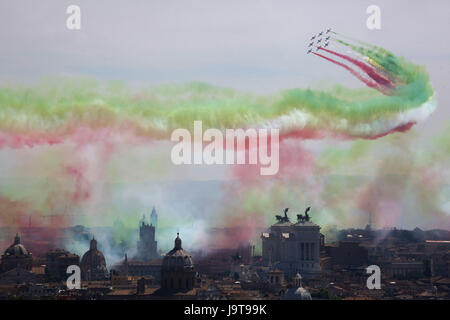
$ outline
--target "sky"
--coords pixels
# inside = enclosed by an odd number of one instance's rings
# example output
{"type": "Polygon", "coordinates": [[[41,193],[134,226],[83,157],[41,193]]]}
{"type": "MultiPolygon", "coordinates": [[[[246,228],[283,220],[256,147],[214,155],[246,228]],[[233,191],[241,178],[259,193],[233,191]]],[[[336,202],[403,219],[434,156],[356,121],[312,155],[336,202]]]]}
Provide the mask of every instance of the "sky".
{"type": "MultiPolygon", "coordinates": [[[[5,0],[0,3],[0,83],[33,83],[45,76],[89,76],[101,81],[120,80],[133,87],[145,87],[168,83],[182,83],[197,81],[259,94],[268,94],[291,88],[329,85],[337,82],[351,88],[361,87],[359,81],[336,66],[305,53],[310,36],[329,27],[345,35],[387,48],[398,56],[404,56],[414,63],[426,67],[436,92],[438,107],[428,120],[419,124],[407,138],[394,138],[375,145],[370,164],[383,162],[389,155],[379,156],[396,143],[401,146],[414,144],[414,136],[424,145],[427,137],[438,136],[448,123],[450,96],[450,45],[447,34],[450,29],[450,3],[445,0],[436,0],[431,3],[420,1],[330,1],[264,1],[209,1],[175,0],[171,1],[73,0],[45,0],[41,1],[5,0]],[[67,30],[66,25],[66,9],[71,3],[81,7],[81,30],[67,30]],[[366,26],[366,8],[374,3],[381,8],[381,30],[369,30],[366,26]]],[[[95,212],[107,206],[117,208],[128,202],[123,199],[141,199],[120,209],[124,211],[132,209],[134,218],[139,216],[136,211],[147,208],[156,203],[168,212],[169,220],[185,208],[193,217],[200,217],[209,225],[203,204],[208,202],[216,210],[232,210],[222,203],[226,197],[239,197],[219,182],[230,178],[225,168],[217,167],[180,169],[173,166],[163,167],[164,160],[158,156],[158,151],[165,146],[159,144],[152,150],[122,148],[109,159],[104,173],[93,170],[93,176],[87,180],[93,183],[100,177],[109,176],[105,185],[112,182],[124,186],[111,190],[103,186],[94,198],[96,202],[83,205],[77,212],[95,212]],[[198,187],[192,180],[205,181],[205,186],[198,187]],[[152,168],[145,168],[153,159],[157,164],[152,168]],[[178,180],[176,188],[167,181],[178,180]],[[219,197],[208,189],[225,194],[219,197]],[[172,192],[184,201],[178,203],[172,192]],[[110,168],[116,174],[107,176],[110,168]],[[126,165],[131,162],[135,164],[133,169],[126,165]],[[166,181],[159,185],[153,181],[166,181]],[[104,197],[105,190],[112,191],[104,197]],[[151,186],[141,187],[148,182],[151,186]]],[[[26,150],[0,149],[0,185],[4,188],[2,194],[15,201],[22,200],[13,193],[23,182],[19,179],[38,179],[42,183],[48,178],[45,173],[51,166],[46,157],[54,152],[55,158],[66,152],[66,146],[52,148],[42,147],[26,150]]],[[[80,161],[95,162],[101,151],[88,149],[80,153],[80,161]]],[[[307,141],[303,146],[310,150],[323,150],[331,145],[321,141],[307,141]]],[[[420,214],[409,222],[402,221],[403,226],[413,227],[421,219],[420,214]]],[[[355,175],[373,174],[368,165],[359,170],[355,175]]],[[[238,200],[248,206],[256,204],[257,195],[254,199],[238,200]]],[[[348,166],[332,172],[351,173],[348,166]]],[[[320,218],[325,222],[336,223],[337,219],[320,218]]],[[[431,227],[438,225],[438,219],[427,225],[431,227]]],[[[342,143],[343,150],[354,146],[342,143]]],[[[30,190],[26,197],[37,197],[30,190]]],[[[358,217],[358,223],[362,225],[365,218],[358,217]]],[[[101,216],[95,219],[95,224],[101,223],[101,216]]],[[[415,202],[404,200],[411,206],[415,202]]],[[[295,200],[286,196],[292,204],[295,200]]]]}
{"type": "MultiPolygon", "coordinates": [[[[435,0],[431,6],[422,1],[338,1],[251,1],[172,1],[168,3],[160,1],[124,1],[120,0],[74,1],[47,0],[36,2],[17,0],[0,3],[0,40],[2,47],[0,54],[1,80],[27,81],[49,75],[88,75],[101,79],[125,81],[130,84],[147,86],[162,83],[199,81],[261,93],[274,92],[282,89],[309,86],[338,80],[350,87],[360,86],[357,81],[326,62],[304,53],[310,36],[330,26],[339,32],[389,49],[393,52],[427,68],[437,92],[437,97],[442,104],[449,104],[450,44],[444,33],[450,29],[450,6],[446,0],[435,0]],[[81,30],[67,30],[66,25],[66,7],[76,3],[81,9],[81,30]],[[381,30],[369,30],[366,26],[367,17],[366,8],[373,3],[381,8],[381,30]]],[[[440,108],[424,126],[431,132],[450,115],[448,108],[440,108]]]]}

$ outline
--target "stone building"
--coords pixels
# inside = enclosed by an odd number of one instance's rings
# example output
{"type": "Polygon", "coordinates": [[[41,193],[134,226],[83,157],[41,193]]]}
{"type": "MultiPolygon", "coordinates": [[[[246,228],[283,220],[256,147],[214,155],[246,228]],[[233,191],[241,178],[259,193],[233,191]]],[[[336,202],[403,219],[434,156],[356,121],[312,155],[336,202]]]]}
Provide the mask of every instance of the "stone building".
{"type": "Polygon", "coordinates": [[[113,266],[111,273],[115,273],[119,275],[135,277],[138,276],[150,276],[154,278],[158,282],[160,281],[161,273],[162,260],[141,261],[135,260],[129,260],[125,254],[125,259],[118,263],[113,266]]]}
{"type": "Polygon", "coordinates": [[[152,210],[150,217],[150,221],[151,225],[152,225],[156,228],[157,228],[157,224],[158,216],[156,212],[155,207],[153,207],[152,210]]]}
{"type": "Polygon", "coordinates": [[[145,215],[140,223],[139,228],[139,240],[137,244],[137,257],[136,255],[137,260],[146,261],[154,260],[158,258],[157,249],[157,242],[155,239],[155,235],[156,227],[153,223],[157,224],[157,217],[156,212],[153,207],[151,218],[151,222],[149,223],[146,222],[145,215]]]}
{"type": "Polygon", "coordinates": [[[82,279],[87,281],[96,280],[105,280],[108,276],[108,272],[106,266],[106,262],[103,253],[97,249],[97,242],[94,237],[90,242],[90,248],[83,256],[81,260],[80,267],[82,275],[82,279]]]}
{"type": "Polygon", "coordinates": [[[34,283],[38,282],[38,276],[32,272],[23,268],[19,266],[14,268],[0,274],[0,285],[15,285],[27,283],[34,283]]]}
{"type": "Polygon", "coordinates": [[[182,248],[182,241],[177,232],[177,235],[174,248],[164,256],[161,271],[161,289],[164,291],[174,292],[181,291],[188,291],[194,288],[195,280],[195,273],[194,266],[191,255],[182,248]]]}
{"type": "Polygon", "coordinates": [[[32,254],[27,251],[25,247],[21,243],[20,237],[17,233],[12,244],[6,249],[4,253],[1,257],[0,269],[0,273],[9,271],[18,267],[25,270],[31,271],[32,265],[32,254]]]}
{"type": "Polygon", "coordinates": [[[80,265],[80,260],[78,255],[69,252],[63,249],[52,249],[47,252],[46,257],[45,272],[47,279],[59,281],[60,280],[67,279],[68,275],[67,272],[67,268],[71,265],[80,265]]]}
{"type": "Polygon", "coordinates": [[[287,278],[292,278],[298,273],[302,274],[306,277],[311,277],[321,272],[320,259],[320,226],[311,222],[307,210],[304,216],[299,214],[297,223],[292,223],[287,215],[287,209],[285,209],[285,217],[277,216],[278,222],[270,227],[268,231],[261,234],[262,244],[262,262],[264,266],[274,266],[278,269],[282,270],[287,278]]]}
{"type": "Polygon", "coordinates": [[[423,261],[392,261],[394,262],[387,263],[382,265],[383,270],[385,270],[387,275],[394,278],[403,279],[412,279],[422,277],[424,276],[424,271],[425,267],[423,261]]]}
{"type": "Polygon", "coordinates": [[[357,242],[347,241],[339,241],[338,245],[329,245],[325,246],[325,251],[327,255],[331,257],[332,265],[341,267],[342,268],[359,267],[368,265],[369,261],[368,249],[364,246],[357,242]]]}

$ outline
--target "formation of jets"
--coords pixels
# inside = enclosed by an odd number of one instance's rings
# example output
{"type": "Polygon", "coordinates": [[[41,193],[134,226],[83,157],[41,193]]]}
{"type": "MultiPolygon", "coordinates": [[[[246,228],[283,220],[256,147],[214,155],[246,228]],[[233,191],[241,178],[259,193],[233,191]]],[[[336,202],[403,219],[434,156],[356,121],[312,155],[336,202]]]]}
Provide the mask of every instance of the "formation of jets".
{"type": "Polygon", "coordinates": [[[323,47],[327,47],[329,45],[330,35],[326,36],[328,34],[331,32],[331,28],[329,28],[325,31],[325,36],[324,34],[324,32],[322,31],[316,35],[312,36],[309,43],[308,48],[307,54],[311,53],[313,49],[314,43],[316,43],[316,51],[323,47]],[[325,37],[323,39],[323,46],[322,43],[322,37],[324,35],[325,37]],[[317,36],[317,40],[315,40],[316,38],[317,36]]]}

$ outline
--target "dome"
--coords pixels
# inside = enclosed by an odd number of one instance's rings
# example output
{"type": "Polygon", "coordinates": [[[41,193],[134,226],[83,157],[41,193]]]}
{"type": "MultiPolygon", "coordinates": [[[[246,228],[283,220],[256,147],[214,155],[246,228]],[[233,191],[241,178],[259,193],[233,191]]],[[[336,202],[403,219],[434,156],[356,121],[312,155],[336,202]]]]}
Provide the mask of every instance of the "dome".
{"type": "Polygon", "coordinates": [[[80,263],[81,269],[86,272],[97,273],[107,273],[106,265],[106,261],[104,256],[102,252],[97,249],[97,241],[93,238],[90,243],[90,248],[83,256],[80,263]]]}
{"type": "Polygon", "coordinates": [[[294,296],[295,296],[299,298],[298,300],[310,300],[312,299],[310,293],[305,289],[306,288],[300,287],[295,291],[294,296]]]}
{"type": "Polygon", "coordinates": [[[284,299],[287,300],[312,300],[311,295],[309,292],[309,291],[302,287],[297,287],[299,288],[289,288],[286,292],[284,296],[284,299]]]}
{"type": "Polygon", "coordinates": [[[102,267],[102,266],[106,267],[106,261],[102,252],[98,251],[88,250],[83,256],[81,262],[82,265],[89,265],[91,266],[102,267]]]}
{"type": "Polygon", "coordinates": [[[175,245],[173,249],[164,256],[162,266],[165,270],[176,269],[189,269],[193,268],[193,263],[191,255],[182,248],[182,242],[180,238],[178,232],[175,241],[175,245]]]}
{"type": "Polygon", "coordinates": [[[12,245],[8,248],[6,249],[5,254],[6,255],[13,255],[17,256],[24,255],[28,255],[28,253],[25,247],[21,244],[16,244],[18,245],[12,245]]]}
{"type": "Polygon", "coordinates": [[[302,287],[302,277],[298,272],[294,278],[293,277],[294,285],[294,286],[288,289],[285,294],[284,297],[285,300],[312,300],[311,296],[309,292],[309,291],[302,287]]]}
{"type": "Polygon", "coordinates": [[[18,234],[16,234],[13,244],[5,250],[4,255],[7,256],[28,256],[29,254],[25,247],[20,243],[20,238],[18,234]]]}
{"type": "Polygon", "coordinates": [[[24,246],[20,242],[20,238],[17,233],[14,239],[14,243],[9,246],[1,257],[0,272],[5,272],[13,269],[17,267],[23,268],[27,270],[31,270],[32,266],[32,254],[28,252],[24,246]]]}

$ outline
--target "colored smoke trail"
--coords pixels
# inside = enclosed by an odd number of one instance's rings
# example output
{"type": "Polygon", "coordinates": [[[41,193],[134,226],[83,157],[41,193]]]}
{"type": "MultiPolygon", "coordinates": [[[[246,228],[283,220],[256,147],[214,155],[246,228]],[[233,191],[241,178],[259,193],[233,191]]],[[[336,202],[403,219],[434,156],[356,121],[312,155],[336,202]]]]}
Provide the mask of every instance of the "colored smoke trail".
{"type": "MultiPolygon", "coordinates": [[[[339,140],[376,139],[394,132],[403,132],[427,118],[435,108],[433,97],[434,92],[425,69],[376,47],[361,48],[353,45],[352,49],[364,56],[377,71],[396,85],[386,96],[370,88],[380,89],[379,84],[367,79],[369,88],[348,89],[338,85],[327,90],[299,89],[284,90],[272,95],[255,95],[228,88],[222,88],[203,83],[192,83],[131,90],[117,83],[101,84],[91,79],[79,78],[48,81],[34,86],[0,86],[0,152],[12,152],[26,164],[15,166],[15,172],[30,167],[43,177],[27,191],[20,185],[1,189],[0,200],[7,209],[0,212],[0,224],[25,226],[30,215],[34,217],[60,211],[67,203],[70,212],[75,212],[74,223],[85,223],[90,225],[109,224],[120,214],[128,214],[136,204],[114,211],[109,208],[121,204],[108,198],[118,194],[134,195],[135,190],[127,191],[125,182],[112,193],[111,181],[160,177],[168,172],[166,156],[163,165],[156,167],[157,174],[150,175],[145,168],[156,165],[147,160],[148,154],[136,152],[138,156],[125,158],[132,148],[153,149],[157,143],[167,141],[175,128],[192,128],[194,120],[202,120],[204,128],[280,128],[280,172],[270,183],[257,180],[259,170],[245,166],[234,168],[232,176],[240,182],[239,192],[226,193],[217,220],[211,208],[211,220],[195,217],[179,221],[180,212],[198,212],[205,204],[198,199],[199,206],[174,208],[166,225],[179,224],[186,227],[193,220],[198,220],[210,227],[215,219],[230,227],[245,225],[242,242],[255,235],[253,227],[258,222],[258,227],[267,226],[278,209],[288,206],[299,209],[306,203],[330,212],[327,216],[314,212],[314,221],[327,226],[340,220],[347,222],[362,221],[352,217],[349,209],[356,193],[360,198],[360,210],[384,210],[368,201],[382,185],[383,179],[374,179],[375,187],[367,186],[364,193],[357,193],[358,188],[341,183],[328,183],[311,152],[301,145],[305,140],[331,138],[339,140]],[[9,214],[22,214],[15,222],[9,214]],[[139,164],[140,158],[146,158],[145,164],[139,164]],[[259,219],[262,215],[268,219],[259,219]]],[[[394,200],[388,199],[389,194],[383,193],[379,198],[389,204],[406,195],[400,193],[391,195],[394,200]]],[[[181,192],[178,197],[166,199],[160,203],[176,203],[185,197],[191,201],[191,196],[181,192]]],[[[145,190],[143,197],[150,204],[154,201],[152,193],[145,190]]],[[[361,78],[361,74],[345,64],[336,63],[361,78]]],[[[427,193],[417,182],[415,194],[427,193]]],[[[200,192],[199,199],[212,192],[208,189],[200,192]]],[[[135,235],[135,224],[131,225],[129,233],[135,235]]],[[[3,179],[2,187],[9,184],[10,179],[3,179]]],[[[125,219],[138,221],[130,213],[125,219]]],[[[203,228],[186,228],[194,233],[203,228]]],[[[22,175],[17,173],[19,179],[28,176],[25,171],[22,175]]],[[[124,236],[129,243],[136,243],[129,237],[124,236]]],[[[336,61],[322,55],[316,54],[330,61],[336,61]]],[[[171,235],[167,244],[173,245],[171,235]]],[[[171,193],[173,189],[167,187],[166,192],[171,193]]],[[[435,210],[441,217],[443,211],[435,210]]],[[[167,214],[167,205],[162,211],[167,214]]]]}
{"type": "Polygon", "coordinates": [[[390,88],[394,85],[387,79],[381,75],[376,72],[375,70],[364,63],[350,57],[346,55],[340,54],[331,50],[321,47],[318,48],[321,50],[323,50],[351,62],[353,64],[357,66],[362,70],[370,77],[374,80],[381,85],[386,86],[390,88]]]}
{"type": "Polygon", "coordinates": [[[415,65],[407,61],[403,58],[396,57],[395,55],[383,48],[372,45],[366,44],[363,46],[357,46],[339,39],[334,39],[339,43],[366,57],[371,63],[393,77],[401,81],[401,85],[406,86],[412,82],[421,80],[424,81],[428,81],[427,77],[423,78],[424,74],[420,75],[425,71],[420,67],[415,65]]]}
{"type": "Polygon", "coordinates": [[[12,86],[0,87],[0,147],[22,148],[42,144],[55,145],[77,137],[79,130],[106,131],[139,140],[168,139],[175,128],[186,128],[192,130],[194,120],[202,120],[204,131],[208,128],[237,128],[264,127],[277,128],[284,134],[305,130],[309,131],[329,132],[329,135],[370,138],[381,136],[400,126],[424,120],[434,109],[433,90],[425,70],[378,47],[359,47],[338,39],[339,43],[361,54],[374,68],[361,61],[321,47],[324,52],[336,55],[357,66],[369,76],[371,80],[367,79],[350,67],[319,54],[313,54],[345,68],[368,86],[384,93],[384,97],[369,93],[355,100],[355,91],[348,90],[344,95],[331,90],[327,92],[307,89],[296,89],[286,90],[270,96],[258,96],[229,89],[216,87],[202,83],[191,83],[184,85],[166,85],[133,92],[122,85],[116,84],[101,85],[93,80],[79,79],[66,80],[58,79],[34,87],[12,86]]]}
{"type": "MultiPolygon", "coordinates": [[[[355,39],[351,37],[344,35],[341,34],[333,31],[330,32],[340,37],[348,40],[351,41],[358,43],[359,45],[366,46],[372,46],[372,45],[357,39],[355,39]]],[[[336,41],[340,39],[338,39],[334,37],[331,38],[336,41]]]]}
{"type": "Polygon", "coordinates": [[[367,86],[378,90],[381,92],[383,91],[381,89],[376,83],[364,78],[355,70],[348,66],[333,59],[329,58],[325,56],[314,52],[313,54],[331,62],[344,68],[354,75],[355,76],[361,81],[365,83],[367,86]]]}

